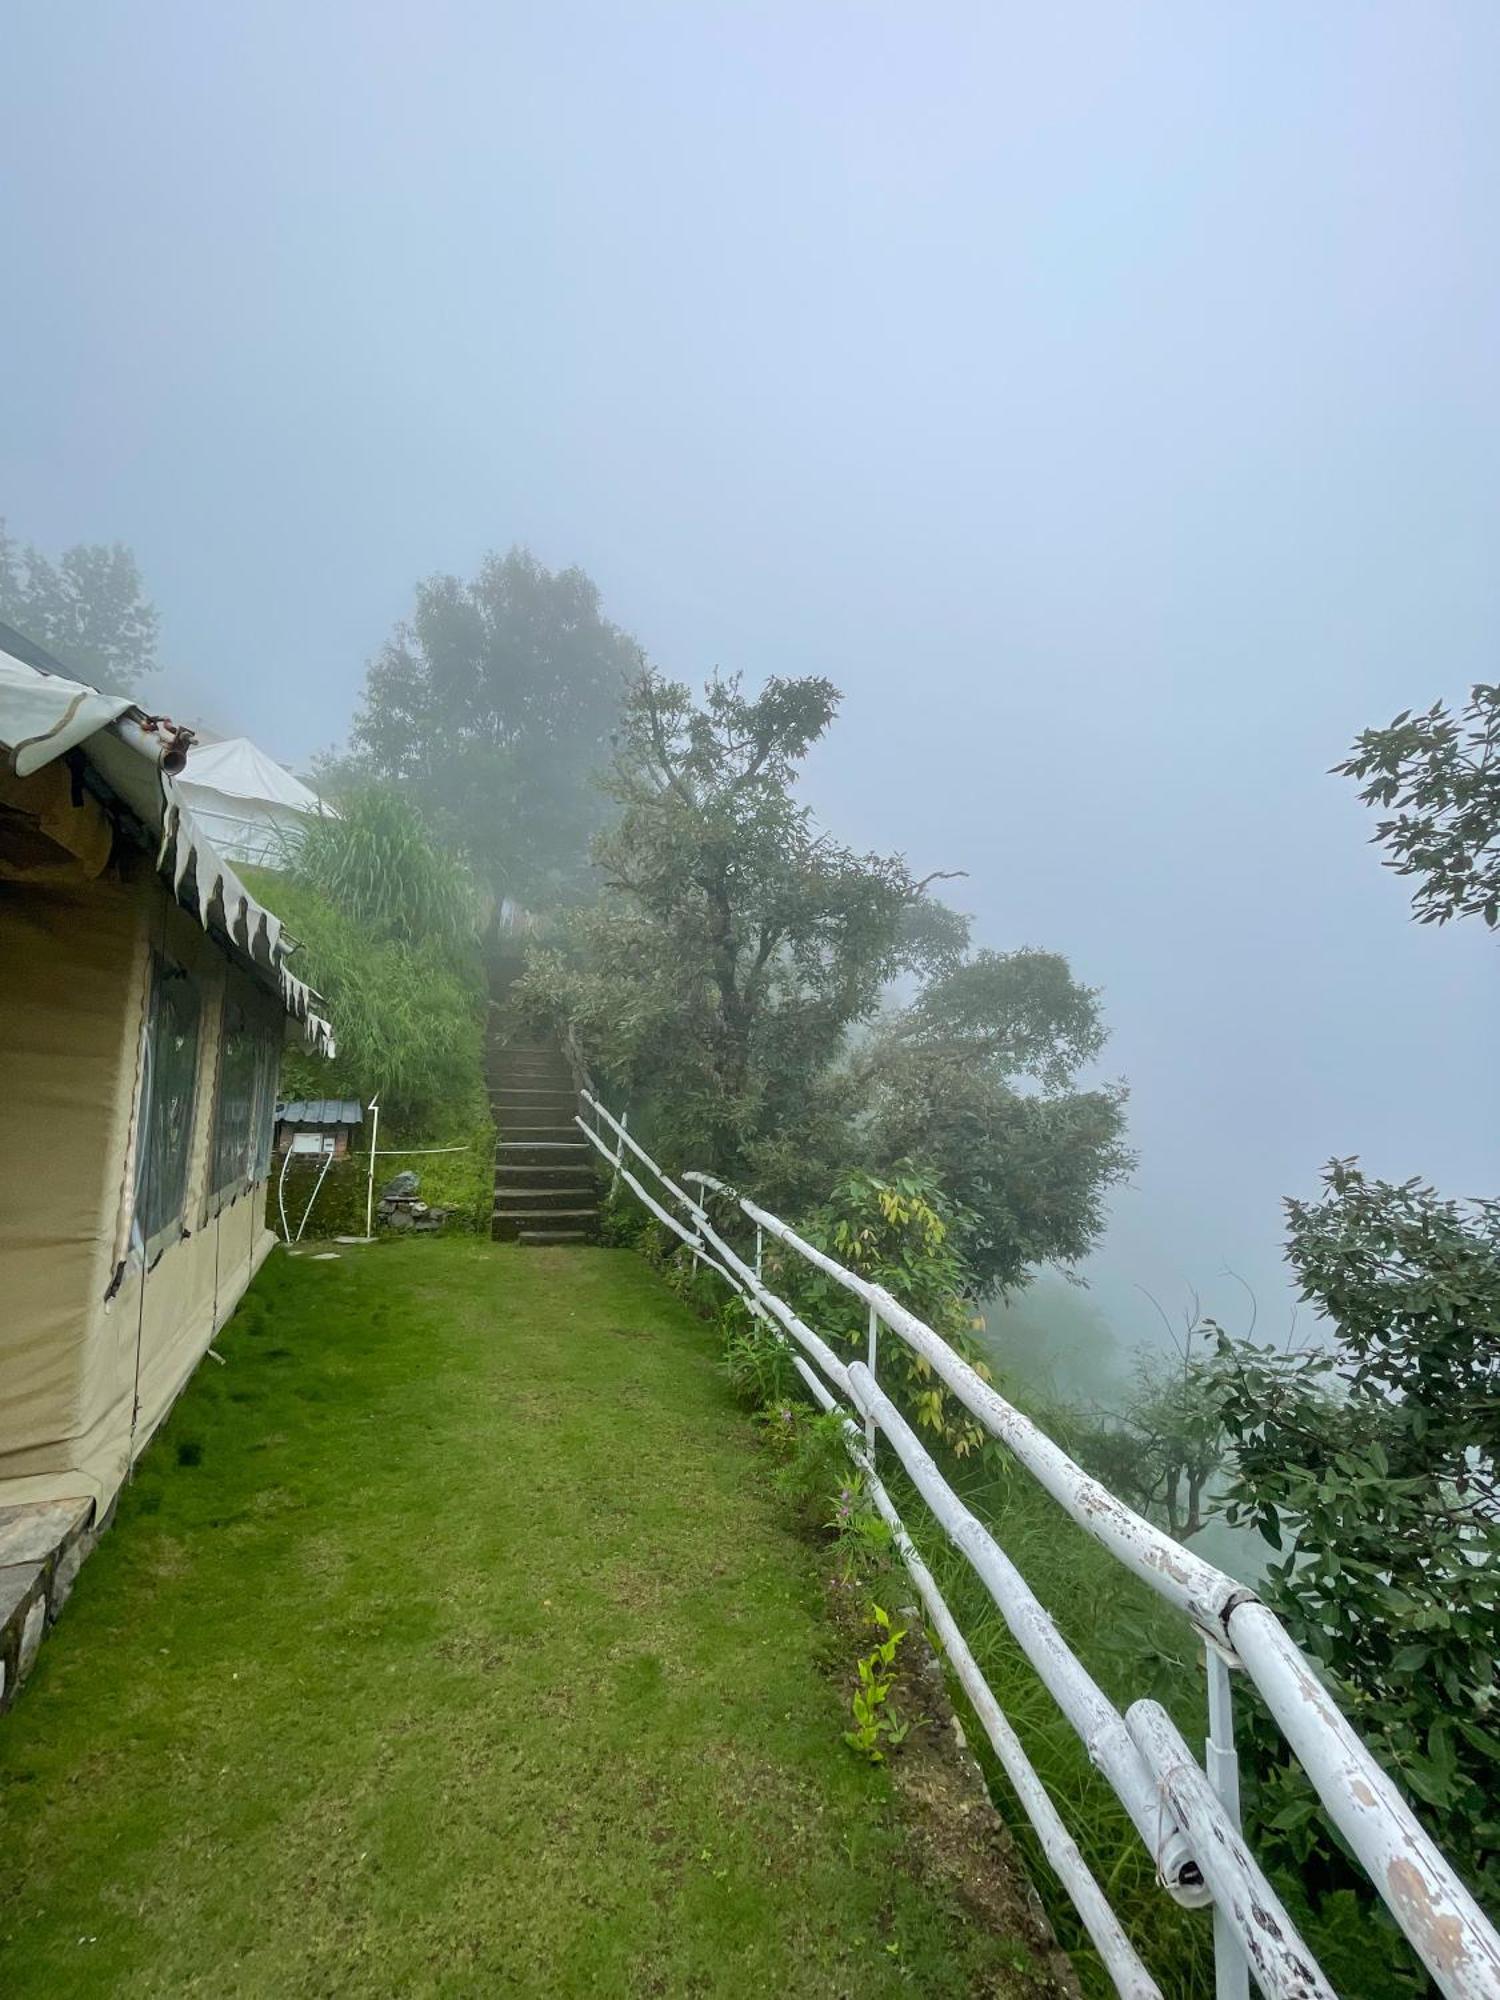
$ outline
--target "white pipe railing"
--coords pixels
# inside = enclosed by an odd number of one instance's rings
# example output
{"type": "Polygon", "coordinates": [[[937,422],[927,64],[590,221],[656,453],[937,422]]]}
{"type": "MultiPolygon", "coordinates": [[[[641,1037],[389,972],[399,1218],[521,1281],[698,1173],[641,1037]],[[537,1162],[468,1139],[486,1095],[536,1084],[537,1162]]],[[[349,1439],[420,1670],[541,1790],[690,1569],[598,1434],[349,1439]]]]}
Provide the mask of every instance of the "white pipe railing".
{"type": "Polygon", "coordinates": [[[1119,1501],[891,1294],[843,1267],[767,1210],[703,1173],[682,1176],[730,1202],[755,1227],[755,1265],[743,1260],[709,1220],[704,1204],[667,1176],[590,1089],[578,1126],[642,1203],[788,1343],[799,1374],[823,1409],[843,1411],[847,1443],[992,1745],[1119,1993],[1146,2000],[1157,1991],[1090,1876],[966,1646],[874,1469],[874,1439],[883,1434],[932,1515],[979,1576],[1007,1627],[1120,1799],[1177,1902],[1214,1904],[1216,1991],[1221,2000],[1242,2000],[1251,1974],[1270,2000],[1320,2000],[1334,1993],[1240,1838],[1229,1668],[1240,1668],[1254,1684],[1337,1826],[1439,1988],[1451,2000],[1500,2000],[1500,1938],[1279,1622],[1253,1591],[1196,1555],[1119,1501]],[[1157,1705],[1139,1701],[1121,1718],[1088,1674],[987,1528],[964,1506],[875,1378],[879,1328],[899,1337],[1083,1529],[1190,1621],[1205,1643],[1210,1719],[1205,1772],[1157,1705]],[[761,1252],[767,1234],[868,1304],[867,1360],[846,1362],[765,1283],[761,1252]],[[680,1223],[622,1165],[627,1149],[690,1219],[680,1223]]]}

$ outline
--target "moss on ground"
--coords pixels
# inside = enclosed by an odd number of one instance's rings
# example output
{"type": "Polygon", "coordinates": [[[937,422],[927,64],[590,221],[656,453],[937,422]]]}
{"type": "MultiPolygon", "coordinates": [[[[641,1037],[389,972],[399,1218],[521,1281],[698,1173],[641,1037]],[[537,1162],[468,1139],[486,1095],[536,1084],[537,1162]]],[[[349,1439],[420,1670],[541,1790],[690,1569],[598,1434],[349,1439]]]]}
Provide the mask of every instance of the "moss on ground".
{"type": "Polygon", "coordinates": [[[429,1240],[348,1250],[332,1262],[276,1255],[217,1344],[229,1365],[203,1368],[147,1457],[17,1708],[0,1727],[0,1987],[8,1996],[601,1995],[1027,1994],[1016,1948],[922,1879],[884,1776],[845,1749],[815,1553],[793,1533],[715,1366],[711,1336],[632,1255],[429,1240]]]}

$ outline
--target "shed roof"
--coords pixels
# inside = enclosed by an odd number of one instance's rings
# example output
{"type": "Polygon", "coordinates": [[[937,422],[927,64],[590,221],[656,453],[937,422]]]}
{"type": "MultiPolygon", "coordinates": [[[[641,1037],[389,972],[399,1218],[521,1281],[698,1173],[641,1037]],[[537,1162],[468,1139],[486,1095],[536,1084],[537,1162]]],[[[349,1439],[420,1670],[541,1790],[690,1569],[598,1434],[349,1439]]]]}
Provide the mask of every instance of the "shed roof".
{"type": "Polygon", "coordinates": [[[316,1099],[312,1100],[293,1100],[277,1104],[276,1120],[286,1124],[319,1126],[358,1125],[362,1123],[363,1110],[359,1100],[316,1099]]]}

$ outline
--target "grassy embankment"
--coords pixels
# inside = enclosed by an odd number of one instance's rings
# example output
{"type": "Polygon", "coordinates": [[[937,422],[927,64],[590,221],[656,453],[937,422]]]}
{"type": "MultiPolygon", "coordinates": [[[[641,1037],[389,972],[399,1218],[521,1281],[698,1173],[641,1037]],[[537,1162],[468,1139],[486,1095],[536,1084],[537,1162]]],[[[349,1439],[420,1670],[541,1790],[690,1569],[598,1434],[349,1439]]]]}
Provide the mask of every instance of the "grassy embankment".
{"type": "Polygon", "coordinates": [[[153,1447],[0,1738],[0,1991],[21,1996],[560,1994],[1020,1994],[1015,1947],[922,1883],[885,1776],[845,1748],[816,1551],[796,1535],[718,1370],[713,1338],[629,1252],[527,1252],[473,1241],[423,1241],[352,1251],[331,1262],[275,1257],[219,1340],[227,1366],[205,1365],[153,1447]]]}

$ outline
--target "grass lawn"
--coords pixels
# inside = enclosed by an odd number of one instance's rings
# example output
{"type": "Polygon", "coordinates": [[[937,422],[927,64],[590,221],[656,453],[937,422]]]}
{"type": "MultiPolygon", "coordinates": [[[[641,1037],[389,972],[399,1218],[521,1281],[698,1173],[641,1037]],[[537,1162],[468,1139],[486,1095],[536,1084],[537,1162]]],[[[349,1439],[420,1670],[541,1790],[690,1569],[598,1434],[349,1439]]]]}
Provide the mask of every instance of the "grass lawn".
{"type": "Polygon", "coordinates": [[[845,1748],[816,1553],[791,1530],[752,1434],[718,1375],[712,1337],[629,1252],[523,1250],[471,1241],[427,1241],[348,1251],[336,1262],[274,1256],[202,1369],[149,1454],[0,1737],[0,1993],[19,1996],[328,1995],[1018,1995],[1032,1991],[1017,1950],[917,1876],[885,1776],[845,1748]]]}

